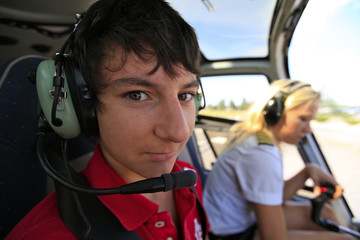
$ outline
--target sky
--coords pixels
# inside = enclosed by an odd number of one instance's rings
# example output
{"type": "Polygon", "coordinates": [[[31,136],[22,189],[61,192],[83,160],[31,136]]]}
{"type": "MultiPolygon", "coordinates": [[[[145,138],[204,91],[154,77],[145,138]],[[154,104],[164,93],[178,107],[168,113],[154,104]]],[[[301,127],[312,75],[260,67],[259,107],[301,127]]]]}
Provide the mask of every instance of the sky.
{"type": "MultiPolygon", "coordinates": [[[[339,105],[360,106],[360,97],[358,93],[360,89],[360,0],[309,0],[308,4],[295,31],[289,50],[289,68],[291,78],[311,83],[314,88],[322,93],[323,99],[332,99],[339,105]]],[[[211,14],[227,14],[216,20],[229,26],[241,29],[249,35],[231,35],[231,39],[238,40],[218,45],[214,48],[202,45],[207,51],[219,56],[223,54],[229,54],[228,45],[238,42],[240,51],[235,53],[236,57],[239,53],[247,55],[248,46],[245,39],[250,38],[250,45],[259,44],[257,51],[260,55],[265,53],[260,44],[267,43],[267,36],[261,36],[256,34],[262,32],[261,28],[266,26],[261,22],[268,22],[269,15],[262,13],[260,7],[270,2],[263,0],[246,0],[232,1],[239,6],[231,9],[219,9],[228,5],[220,0],[210,0],[218,9],[210,13],[203,7],[201,13],[192,11],[192,7],[197,9],[197,5],[202,5],[201,1],[185,0],[171,0],[173,4],[180,9],[186,9],[183,13],[185,18],[192,19],[195,25],[200,27],[210,22],[212,27],[207,29],[199,38],[200,44],[207,42],[202,41],[202,37],[214,41],[220,41],[215,37],[218,33],[226,35],[225,30],[218,28],[219,24],[213,20],[211,14]],[[237,15],[246,20],[234,22],[233,18],[237,15]],[[249,22],[254,24],[249,27],[249,22]]],[[[215,84],[218,80],[211,78],[203,82],[207,102],[212,105],[217,105],[223,98],[228,104],[231,98],[237,105],[245,98],[251,101],[256,97],[264,94],[258,92],[258,84],[266,84],[266,79],[262,79],[258,82],[250,79],[246,83],[246,89],[237,86],[238,79],[230,77],[227,83],[220,86],[215,84]]]]}
{"type": "MultiPolygon", "coordinates": [[[[331,99],[340,105],[360,106],[360,41],[360,0],[309,0],[295,31],[289,50],[289,69],[291,78],[310,83],[313,88],[321,92],[324,99],[331,99]]],[[[211,55],[215,57],[231,56],[236,57],[240,54],[244,57],[256,55],[260,57],[267,55],[267,46],[268,37],[264,28],[268,29],[268,23],[271,18],[271,11],[267,10],[273,8],[275,2],[266,0],[209,0],[217,9],[211,12],[204,7],[202,0],[169,0],[174,7],[180,11],[185,18],[197,29],[200,45],[206,56],[211,59],[211,55]],[[234,29],[238,30],[241,34],[234,33],[234,29]]],[[[265,92],[259,92],[259,84],[268,84],[264,77],[259,82],[251,78],[239,81],[239,76],[226,78],[207,78],[202,81],[204,87],[207,104],[217,105],[223,98],[228,105],[231,98],[237,104],[241,103],[244,98],[251,101],[256,100],[258,96],[263,96],[265,92]],[[219,80],[227,82],[219,86],[219,80]]]]}
{"type": "Polygon", "coordinates": [[[356,0],[310,0],[296,29],[289,51],[289,64],[291,77],[311,83],[314,88],[322,92],[324,97],[333,99],[336,103],[353,106],[360,106],[360,98],[359,94],[360,88],[360,1],[356,0]]]}

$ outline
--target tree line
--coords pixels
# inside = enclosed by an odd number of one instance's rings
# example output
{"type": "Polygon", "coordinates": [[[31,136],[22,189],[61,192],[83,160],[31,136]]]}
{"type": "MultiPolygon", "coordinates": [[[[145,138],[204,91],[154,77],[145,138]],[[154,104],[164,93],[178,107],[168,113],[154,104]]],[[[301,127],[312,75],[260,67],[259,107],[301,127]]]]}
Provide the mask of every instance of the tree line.
{"type": "Polygon", "coordinates": [[[225,100],[221,100],[217,105],[207,105],[207,108],[218,110],[223,110],[227,109],[236,110],[245,110],[249,108],[249,107],[253,102],[248,101],[245,99],[243,99],[241,104],[237,105],[235,103],[232,99],[227,106],[226,102],[225,104],[225,100]]]}

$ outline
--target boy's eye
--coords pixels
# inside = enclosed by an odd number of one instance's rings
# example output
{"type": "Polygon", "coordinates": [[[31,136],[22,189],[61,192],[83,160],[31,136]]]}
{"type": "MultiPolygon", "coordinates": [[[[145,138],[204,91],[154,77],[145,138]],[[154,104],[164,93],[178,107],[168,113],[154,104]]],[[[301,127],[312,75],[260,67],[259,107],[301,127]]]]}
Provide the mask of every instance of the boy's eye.
{"type": "Polygon", "coordinates": [[[134,101],[138,101],[145,100],[147,96],[144,92],[138,91],[135,91],[127,93],[127,97],[131,100],[134,101]]]}
{"type": "Polygon", "coordinates": [[[195,95],[190,93],[186,92],[188,93],[183,93],[179,94],[178,98],[179,98],[180,101],[190,101],[193,97],[195,95]]]}

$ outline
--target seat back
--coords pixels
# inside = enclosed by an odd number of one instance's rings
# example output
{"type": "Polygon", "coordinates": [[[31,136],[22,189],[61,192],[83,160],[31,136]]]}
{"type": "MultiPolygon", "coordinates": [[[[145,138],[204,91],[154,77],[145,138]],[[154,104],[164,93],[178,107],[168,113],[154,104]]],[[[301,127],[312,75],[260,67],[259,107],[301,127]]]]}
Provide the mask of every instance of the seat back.
{"type": "Polygon", "coordinates": [[[202,158],[199,147],[197,141],[195,133],[193,133],[187,143],[183,150],[180,153],[178,157],[179,160],[185,161],[191,164],[195,167],[198,172],[203,186],[205,185],[205,183],[208,172],[205,171],[203,164],[202,158]]]}
{"type": "Polygon", "coordinates": [[[35,85],[30,82],[27,77],[28,70],[35,68],[43,59],[38,57],[30,56],[27,56],[13,60],[0,70],[1,75],[0,82],[0,190],[1,194],[0,201],[0,238],[4,237],[26,213],[40,201],[45,195],[45,174],[40,165],[36,157],[35,140],[35,135],[37,128],[37,97],[35,85]]]}

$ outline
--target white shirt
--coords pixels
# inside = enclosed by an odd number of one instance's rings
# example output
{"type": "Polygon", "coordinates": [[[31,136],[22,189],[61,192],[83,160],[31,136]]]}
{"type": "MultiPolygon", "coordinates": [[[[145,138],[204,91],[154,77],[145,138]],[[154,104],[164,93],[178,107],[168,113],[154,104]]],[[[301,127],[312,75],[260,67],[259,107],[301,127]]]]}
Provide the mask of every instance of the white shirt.
{"type": "Polygon", "coordinates": [[[255,223],[256,221],[254,210],[249,202],[253,202],[266,205],[278,205],[282,204],[283,198],[283,189],[284,185],[282,157],[280,151],[276,146],[265,144],[259,144],[256,136],[254,135],[249,137],[239,144],[231,147],[218,157],[218,159],[208,177],[206,181],[203,198],[205,208],[209,218],[211,228],[211,232],[217,235],[228,235],[242,232],[255,223]]]}

